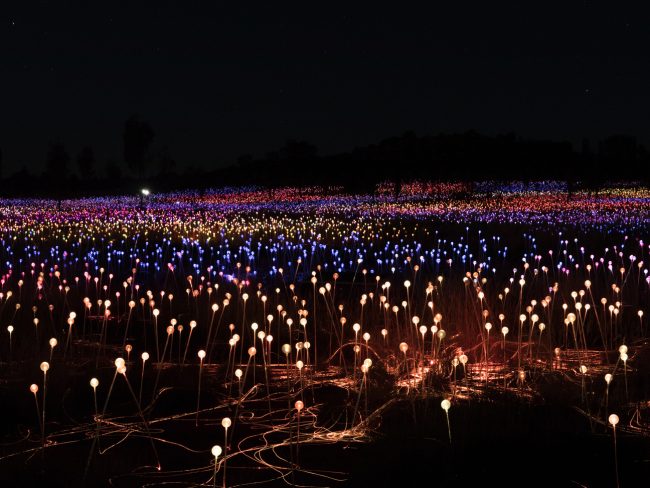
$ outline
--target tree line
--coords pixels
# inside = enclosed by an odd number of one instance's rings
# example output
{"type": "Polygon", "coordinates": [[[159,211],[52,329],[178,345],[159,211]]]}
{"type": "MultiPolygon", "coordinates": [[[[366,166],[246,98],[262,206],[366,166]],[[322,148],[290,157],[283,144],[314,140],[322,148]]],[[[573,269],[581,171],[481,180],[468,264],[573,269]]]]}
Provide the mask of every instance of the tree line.
{"type": "MultiPolygon", "coordinates": [[[[446,181],[521,180],[525,181],[553,179],[567,181],[571,188],[584,187],[595,191],[607,181],[639,181],[648,185],[650,178],[650,152],[632,136],[614,135],[599,141],[594,148],[585,140],[578,150],[569,141],[532,140],[523,138],[513,133],[489,136],[474,131],[420,135],[410,132],[338,154],[321,155],[313,144],[300,140],[289,140],[279,148],[259,157],[245,154],[226,167],[181,168],[171,156],[168,149],[153,150],[155,132],[149,123],[134,115],[126,120],[122,133],[123,161],[105,161],[101,172],[93,150],[90,146],[84,146],[74,158],[61,142],[51,143],[45,156],[45,171],[38,176],[25,167],[2,180],[0,196],[46,196],[56,198],[137,192],[145,184],[157,192],[191,188],[197,189],[236,185],[257,185],[270,188],[291,185],[301,186],[308,185],[342,186],[348,192],[372,193],[379,182],[392,181],[398,189],[400,183],[413,180],[446,181]]],[[[2,153],[0,149],[0,175],[2,166],[2,153]]]]}

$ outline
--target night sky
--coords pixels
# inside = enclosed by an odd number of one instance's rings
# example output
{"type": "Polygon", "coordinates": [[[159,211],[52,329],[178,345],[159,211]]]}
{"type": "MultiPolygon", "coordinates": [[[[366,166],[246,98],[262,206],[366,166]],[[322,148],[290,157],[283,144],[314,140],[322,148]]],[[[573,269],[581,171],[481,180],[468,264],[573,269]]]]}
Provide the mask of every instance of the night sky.
{"type": "Polygon", "coordinates": [[[418,134],[473,129],[490,134],[512,131],[527,137],[578,140],[616,133],[635,135],[646,143],[650,111],[650,27],[642,2],[567,0],[563,2],[420,2],[429,6],[398,2],[357,5],[306,1],[290,8],[283,2],[173,2],[67,1],[35,2],[26,0],[3,3],[0,24],[0,84],[3,102],[0,111],[0,142],[6,175],[25,165],[36,171],[42,169],[49,142],[61,141],[74,158],[84,144],[94,147],[99,166],[109,158],[122,161],[122,128],[127,116],[137,112],[155,131],[154,152],[166,145],[179,167],[229,165],[244,152],[258,156],[282,146],[286,139],[305,139],[317,145],[321,155],[346,150],[412,129],[418,134]]]}

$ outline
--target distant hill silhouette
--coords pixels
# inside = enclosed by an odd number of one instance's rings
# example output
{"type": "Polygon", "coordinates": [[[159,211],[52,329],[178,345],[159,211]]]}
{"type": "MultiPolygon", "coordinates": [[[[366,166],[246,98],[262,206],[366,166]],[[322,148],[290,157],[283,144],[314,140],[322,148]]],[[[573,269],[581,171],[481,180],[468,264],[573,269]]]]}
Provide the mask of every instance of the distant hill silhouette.
{"type": "Polygon", "coordinates": [[[635,181],[650,182],[650,153],[631,136],[615,135],[599,141],[594,151],[586,140],[578,151],[568,141],[527,140],[512,133],[490,136],[472,132],[418,136],[411,132],[339,154],[320,156],[316,147],[305,141],[289,140],[281,147],[260,158],[244,155],[230,166],[211,169],[190,169],[180,172],[165,148],[156,158],[146,161],[154,176],[143,177],[144,154],[154,132],[143,122],[147,137],[129,161],[132,174],[125,173],[126,168],[114,161],[107,161],[105,176],[97,176],[92,148],[85,146],[76,161],[80,176],[68,174],[69,158],[62,143],[52,144],[47,155],[47,171],[41,175],[33,175],[25,168],[2,180],[0,196],[46,196],[56,198],[137,192],[145,183],[157,191],[253,184],[270,188],[289,185],[337,185],[350,192],[371,193],[379,182],[392,181],[398,191],[401,183],[415,179],[429,181],[535,180],[550,179],[566,181],[572,190],[579,187],[596,190],[606,181],[635,181]]]}

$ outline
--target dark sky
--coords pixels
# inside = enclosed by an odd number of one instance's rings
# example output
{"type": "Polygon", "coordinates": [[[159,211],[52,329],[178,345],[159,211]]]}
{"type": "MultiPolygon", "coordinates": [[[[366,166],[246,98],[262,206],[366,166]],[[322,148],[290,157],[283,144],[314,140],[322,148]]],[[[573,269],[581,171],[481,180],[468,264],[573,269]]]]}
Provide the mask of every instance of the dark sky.
{"type": "Polygon", "coordinates": [[[41,2],[15,0],[2,3],[0,26],[0,146],[4,155],[5,175],[24,164],[41,170],[49,142],[61,141],[74,156],[84,144],[94,147],[100,166],[108,157],[122,161],[121,131],[127,116],[138,112],[155,130],[155,151],[166,145],[179,166],[229,165],[240,154],[262,155],[281,146],[287,138],[307,139],[326,154],[370,143],[412,129],[419,133],[473,129],[491,134],[508,131],[535,138],[597,138],[610,133],[630,133],[645,141],[650,125],[650,17],[641,8],[645,2],[567,0],[563,1],[465,2],[376,3],[304,1],[293,7],[282,1],[249,2],[245,1],[64,1],[41,2]]]}

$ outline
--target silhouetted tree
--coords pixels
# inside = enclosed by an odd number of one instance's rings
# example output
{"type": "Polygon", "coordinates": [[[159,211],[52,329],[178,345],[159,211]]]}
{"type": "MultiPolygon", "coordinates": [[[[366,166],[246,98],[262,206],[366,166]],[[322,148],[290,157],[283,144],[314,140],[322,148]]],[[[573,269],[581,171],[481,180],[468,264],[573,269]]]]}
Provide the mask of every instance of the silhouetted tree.
{"type": "Polygon", "coordinates": [[[237,166],[244,168],[248,167],[252,164],[254,160],[252,155],[250,154],[241,154],[237,159],[237,166]]]}
{"type": "Polygon", "coordinates": [[[48,149],[45,172],[48,177],[59,179],[65,178],[68,170],[68,165],[70,158],[63,144],[59,143],[51,143],[48,149]]]}
{"type": "Polygon", "coordinates": [[[61,143],[51,143],[48,150],[44,175],[46,179],[46,187],[51,190],[50,194],[58,200],[60,207],[64,192],[67,190],[65,184],[68,174],[68,166],[70,158],[63,144],[61,143]]]}
{"type": "Polygon", "coordinates": [[[174,172],[176,167],[176,162],[170,155],[168,147],[165,146],[159,153],[159,176],[167,176],[174,172]]]}
{"type": "Polygon", "coordinates": [[[114,186],[119,183],[122,179],[122,169],[119,164],[115,160],[109,159],[105,165],[105,177],[108,183],[114,186]]]}
{"type": "Polygon", "coordinates": [[[154,137],[154,133],[151,127],[147,122],[141,121],[137,115],[132,115],[125,123],[123,134],[124,155],[124,159],[128,167],[138,175],[138,179],[141,180],[144,174],[149,149],[154,137]]]}
{"type": "Polygon", "coordinates": [[[77,157],[77,167],[79,174],[82,179],[92,179],[95,175],[95,160],[94,153],[91,147],[85,145],[80,152],[77,157]]]}

